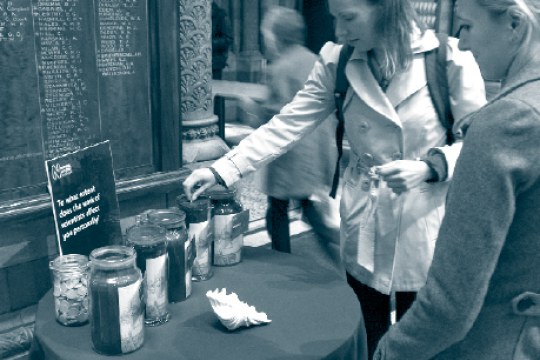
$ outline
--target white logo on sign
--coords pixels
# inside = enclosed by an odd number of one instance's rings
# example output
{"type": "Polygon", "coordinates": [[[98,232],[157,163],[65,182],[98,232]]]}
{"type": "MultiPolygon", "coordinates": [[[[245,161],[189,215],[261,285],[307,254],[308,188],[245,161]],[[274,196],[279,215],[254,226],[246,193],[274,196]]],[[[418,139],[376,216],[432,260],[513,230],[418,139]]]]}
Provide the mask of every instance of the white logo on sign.
{"type": "Polygon", "coordinates": [[[58,180],[65,176],[72,174],[72,165],[68,164],[62,166],[59,164],[55,164],[53,165],[52,166],[52,176],[53,180],[58,180]]]}

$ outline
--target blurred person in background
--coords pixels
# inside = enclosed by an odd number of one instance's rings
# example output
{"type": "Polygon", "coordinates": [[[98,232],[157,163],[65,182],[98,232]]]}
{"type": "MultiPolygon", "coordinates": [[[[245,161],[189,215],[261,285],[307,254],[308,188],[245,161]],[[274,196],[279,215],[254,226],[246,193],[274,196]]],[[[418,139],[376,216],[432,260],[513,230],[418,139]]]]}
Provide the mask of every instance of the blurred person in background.
{"type": "MultiPolygon", "coordinates": [[[[262,191],[268,195],[268,208],[266,218],[267,229],[271,237],[273,249],[284,252],[291,252],[289,217],[288,213],[290,200],[298,201],[306,218],[318,237],[324,252],[334,264],[339,266],[339,225],[333,227],[330,220],[334,217],[328,194],[330,190],[333,172],[337,156],[337,150],[333,140],[336,123],[335,118],[324,122],[313,132],[300,141],[289,151],[256,172],[256,178],[262,191]]],[[[261,31],[265,47],[265,56],[269,62],[267,69],[267,83],[270,95],[266,101],[256,102],[244,97],[240,103],[244,110],[251,115],[250,125],[256,128],[266,123],[285,106],[304,85],[318,57],[305,46],[306,28],[302,15],[294,9],[276,6],[267,10],[261,23],[261,31]]]]}
{"type": "MultiPolygon", "coordinates": [[[[379,340],[391,325],[391,294],[395,292],[397,317],[401,317],[413,302],[417,291],[425,284],[444,211],[447,189],[463,143],[459,141],[448,143],[448,130],[438,116],[427,84],[425,54],[439,47],[440,43],[432,30],[425,30],[409,0],[329,0],[329,9],[335,20],[336,37],[355,48],[344,70],[350,84],[343,105],[344,125],[350,147],[350,160],[343,177],[340,211],[341,251],[348,282],[358,298],[365,322],[370,357],[374,351],[379,340]]],[[[279,113],[245,139],[235,148],[209,167],[195,170],[184,182],[184,190],[189,197],[195,197],[217,182],[230,185],[245,175],[270,162],[288,151],[301,139],[312,132],[332,113],[336,111],[335,96],[336,70],[342,46],[328,42],[322,49],[305,85],[279,113]]],[[[449,101],[454,120],[453,134],[456,139],[467,123],[468,115],[482,107],[486,102],[483,80],[472,54],[458,50],[457,39],[450,38],[446,46],[449,101]]]]}
{"type": "Polygon", "coordinates": [[[402,319],[392,327],[379,343],[375,359],[409,359],[540,360],[540,279],[538,267],[540,260],[540,0],[458,0],[457,13],[460,29],[459,48],[473,52],[484,78],[502,82],[501,90],[485,107],[473,114],[448,194],[445,217],[439,232],[436,249],[425,287],[419,291],[416,301],[402,319]]]}

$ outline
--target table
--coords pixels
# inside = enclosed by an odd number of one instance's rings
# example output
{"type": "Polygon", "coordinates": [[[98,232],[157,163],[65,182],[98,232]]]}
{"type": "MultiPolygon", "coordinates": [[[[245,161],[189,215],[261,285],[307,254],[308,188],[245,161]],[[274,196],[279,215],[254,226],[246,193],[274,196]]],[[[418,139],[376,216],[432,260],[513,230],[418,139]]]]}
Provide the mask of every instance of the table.
{"type": "MultiPolygon", "coordinates": [[[[229,267],[214,267],[214,276],[208,281],[194,282],[192,295],[185,301],[170,305],[171,320],[162,326],[145,329],[145,342],[142,348],[121,358],[130,359],[184,359],[195,360],[230,359],[239,360],[250,359],[367,359],[364,327],[359,304],[353,292],[342,278],[335,273],[309,259],[262,248],[245,247],[241,264],[229,267]],[[224,287],[238,294],[240,299],[266,313],[273,322],[267,325],[245,328],[230,333],[217,319],[205,295],[206,291],[224,287]]],[[[52,294],[50,290],[39,302],[36,317],[32,358],[76,360],[99,359],[111,359],[111,356],[102,356],[91,350],[90,325],[75,327],[64,327],[55,321],[52,294]]]]}

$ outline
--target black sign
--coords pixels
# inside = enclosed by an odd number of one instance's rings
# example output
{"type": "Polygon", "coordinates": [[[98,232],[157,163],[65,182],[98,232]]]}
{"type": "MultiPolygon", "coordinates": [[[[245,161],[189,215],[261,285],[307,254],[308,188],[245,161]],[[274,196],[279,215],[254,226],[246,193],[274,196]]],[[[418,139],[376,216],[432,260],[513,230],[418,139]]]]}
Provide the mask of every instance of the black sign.
{"type": "Polygon", "coordinates": [[[60,254],[70,254],[74,253],[88,255],[93,249],[107,245],[120,244],[121,238],[118,203],[116,194],[111,152],[109,140],[55,158],[45,162],[49,189],[53,206],[55,224],[60,254]]]}

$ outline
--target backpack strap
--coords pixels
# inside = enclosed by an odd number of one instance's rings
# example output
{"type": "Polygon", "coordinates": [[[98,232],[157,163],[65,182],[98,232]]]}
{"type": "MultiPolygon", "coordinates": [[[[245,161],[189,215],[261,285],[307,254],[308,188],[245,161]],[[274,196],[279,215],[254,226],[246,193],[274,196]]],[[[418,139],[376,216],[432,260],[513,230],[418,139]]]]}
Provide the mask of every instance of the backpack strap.
{"type": "Polygon", "coordinates": [[[348,45],[343,45],[340,53],[336,71],[336,81],[334,91],[334,96],[336,108],[336,115],[338,122],[338,124],[336,128],[335,137],[338,154],[330,195],[333,198],[335,198],[339,182],[340,170],[340,163],[343,152],[344,123],[343,106],[347,91],[349,87],[349,83],[346,77],[345,71],[345,67],[349,58],[354,48],[348,45]]]}
{"type": "Polygon", "coordinates": [[[439,47],[425,54],[425,60],[427,83],[431,98],[440,121],[447,130],[447,140],[448,144],[452,144],[454,140],[452,129],[454,121],[450,105],[449,90],[447,72],[447,51],[448,35],[441,33],[435,33],[440,43],[439,47]]]}

